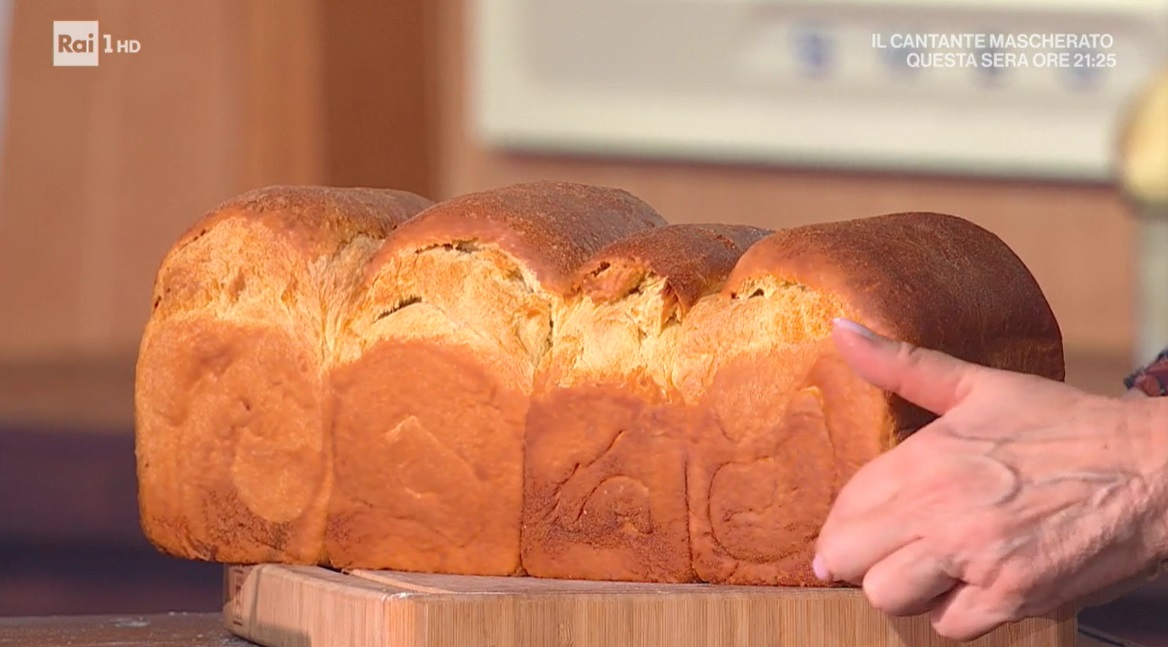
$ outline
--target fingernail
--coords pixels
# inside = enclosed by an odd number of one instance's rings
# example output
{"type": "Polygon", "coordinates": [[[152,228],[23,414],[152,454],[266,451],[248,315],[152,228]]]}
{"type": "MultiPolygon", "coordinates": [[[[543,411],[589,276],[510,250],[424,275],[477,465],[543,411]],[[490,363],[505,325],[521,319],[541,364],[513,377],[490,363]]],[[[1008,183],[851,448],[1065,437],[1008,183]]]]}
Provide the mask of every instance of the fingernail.
{"type": "Polygon", "coordinates": [[[879,341],[879,335],[863,325],[854,321],[844,318],[834,318],[832,321],[834,327],[848,330],[857,334],[871,341],[879,341]]]}
{"type": "Polygon", "coordinates": [[[825,582],[831,580],[831,576],[823,562],[822,558],[818,555],[816,555],[813,560],[812,565],[813,572],[818,579],[825,582]]]}

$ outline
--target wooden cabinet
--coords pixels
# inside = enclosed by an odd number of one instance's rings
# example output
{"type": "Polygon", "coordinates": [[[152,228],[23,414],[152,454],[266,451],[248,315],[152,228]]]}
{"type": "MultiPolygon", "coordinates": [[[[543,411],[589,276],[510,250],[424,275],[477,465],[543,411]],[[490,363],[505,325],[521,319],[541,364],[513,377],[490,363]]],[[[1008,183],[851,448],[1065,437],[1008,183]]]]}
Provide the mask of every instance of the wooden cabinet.
{"type": "Polygon", "coordinates": [[[15,360],[121,352],[132,346],[148,308],[151,277],[165,247],[197,213],[246,185],[245,122],[248,114],[245,4],[214,0],[206,3],[82,2],[17,1],[13,17],[11,86],[0,211],[0,358],[15,360]],[[97,68],[52,68],[51,32],[53,19],[98,19],[103,30],[143,42],[141,53],[104,56],[97,68]]]}
{"type": "Polygon", "coordinates": [[[167,248],[195,217],[232,195],[255,186],[280,183],[357,184],[395,186],[430,194],[425,99],[422,0],[358,0],[342,3],[307,0],[157,2],[150,0],[17,0],[13,17],[10,105],[0,198],[0,363],[132,355],[149,309],[152,276],[167,248]],[[101,32],[141,41],[140,53],[103,55],[97,68],[54,68],[51,56],[52,20],[99,20],[101,32]]]}

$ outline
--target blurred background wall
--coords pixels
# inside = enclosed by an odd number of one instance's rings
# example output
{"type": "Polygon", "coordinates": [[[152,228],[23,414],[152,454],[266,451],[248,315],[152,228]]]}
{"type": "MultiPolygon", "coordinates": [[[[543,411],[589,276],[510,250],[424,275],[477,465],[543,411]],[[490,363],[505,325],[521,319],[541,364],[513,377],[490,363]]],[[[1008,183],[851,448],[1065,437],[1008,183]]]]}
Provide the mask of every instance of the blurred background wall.
{"type": "Polygon", "coordinates": [[[281,182],[396,187],[439,198],[524,180],[560,179],[625,187],[677,222],[734,220],[773,228],[905,210],[935,210],[962,215],[995,231],[1025,260],[1043,286],[1064,328],[1071,381],[1099,391],[1118,393],[1133,337],[1133,225],[1121,194],[1111,182],[1082,183],[820,170],[806,168],[506,153],[486,147],[469,128],[471,53],[467,33],[468,0],[198,0],[16,0],[12,21],[0,202],[0,555],[0,614],[215,604],[217,571],[156,559],[137,535],[132,472],[132,380],[137,341],[149,312],[152,276],[166,249],[198,215],[247,188],[281,182]],[[141,53],[103,58],[99,68],[52,68],[49,43],[52,20],[100,20],[102,31],[141,41],[141,53]],[[173,569],[145,584],[142,564],[173,569]],[[108,591],[119,580],[129,587],[122,602],[108,591]]]}
{"type": "Polygon", "coordinates": [[[0,240],[0,360],[15,364],[132,355],[145,317],[153,271],[168,246],[194,217],[235,193],[258,184],[313,182],[401,187],[439,198],[506,183],[546,177],[622,186],[640,195],[674,221],[729,219],[775,227],[903,210],[938,210],[960,214],[993,229],[1025,259],[1043,285],[1063,323],[1068,345],[1083,352],[1122,354],[1131,345],[1131,221],[1114,186],[823,171],[662,161],[520,155],[494,152],[475,140],[468,125],[466,12],[461,0],[231,2],[227,1],[19,0],[16,4],[0,240]],[[140,39],[144,51],[134,56],[106,56],[99,68],[50,68],[45,29],[55,17],[97,16],[103,30],[140,39]]]}

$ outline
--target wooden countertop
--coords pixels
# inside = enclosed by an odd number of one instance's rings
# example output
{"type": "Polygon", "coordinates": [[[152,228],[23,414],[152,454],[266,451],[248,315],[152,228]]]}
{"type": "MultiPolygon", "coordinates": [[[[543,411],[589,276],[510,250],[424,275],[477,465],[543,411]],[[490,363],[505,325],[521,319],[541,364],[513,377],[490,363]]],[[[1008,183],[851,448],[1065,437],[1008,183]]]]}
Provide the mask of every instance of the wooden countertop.
{"type": "Polygon", "coordinates": [[[97,647],[254,647],[253,643],[237,638],[224,629],[221,614],[195,614],[174,613],[161,615],[73,616],[51,616],[27,618],[0,618],[0,647],[54,647],[58,646],[97,647]]]}
{"type": "MultiPolygon", "coordinates": [[[[235,637],[223,628],[222,616],[218,614],[191,614],[174,613],[162,615],[72,616],[53,616],[26,618],[0,618],[0,647],[115,647],[255,647],[254,643],[235,637]]],[[[1080,627],[1077,647],[1135,647],[1139,646],[1086,627],[1080,627]]]]}

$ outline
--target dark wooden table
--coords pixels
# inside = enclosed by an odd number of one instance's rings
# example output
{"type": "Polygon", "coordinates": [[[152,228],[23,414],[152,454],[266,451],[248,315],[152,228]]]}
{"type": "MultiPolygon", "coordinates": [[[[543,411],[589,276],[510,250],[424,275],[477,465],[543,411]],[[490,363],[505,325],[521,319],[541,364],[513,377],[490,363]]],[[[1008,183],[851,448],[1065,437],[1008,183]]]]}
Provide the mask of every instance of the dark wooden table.
{"type": "Polygon", "coordinates": [[[223,628],[222,616],[218,614],[197,614],[174,613],[158,615],[59,616],[24,618],[0,618],[0,647],[55,647],[59,646],[98,647],[254,647],[254,644],[233,636],[223,628]]]}

